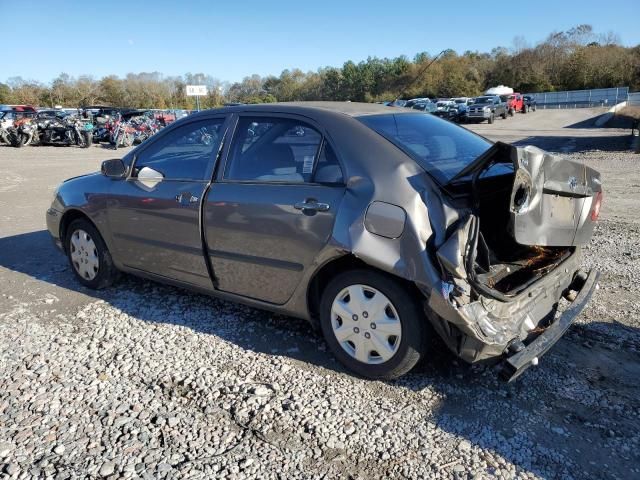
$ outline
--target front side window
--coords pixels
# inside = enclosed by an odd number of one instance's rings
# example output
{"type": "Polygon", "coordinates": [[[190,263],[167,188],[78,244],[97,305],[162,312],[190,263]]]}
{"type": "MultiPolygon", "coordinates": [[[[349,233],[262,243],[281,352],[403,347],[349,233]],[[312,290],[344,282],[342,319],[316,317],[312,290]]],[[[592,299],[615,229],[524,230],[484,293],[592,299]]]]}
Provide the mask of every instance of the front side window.
{"type": "Polygon", "coordinates": [[[493,145],[487,140],[465,129],[431,115],[419,114],[384,114],[359,117],[360,121],[393,143],[414,159],[418,164],[437,179],[441,184],[445,184],[480,155],[493,145]]]}
{"type": "Polygon", "coordinates": [[[321,134],[308,124],[288,118],[246,117],[240,117],[229,155],[224,177],[228,180],[272,182],[288,182],[299,183],[311,181],[322,138],[321,134]]]}
{"type": "Polygon", "coordinates": [[[205,180],[208,166],[218,152],[223,133],[224,118],[216,118],[192,122],[176,128],[166,135],[158,139],[142,151],[137,158],[135,165],[136,172],[144,167],[148,167],[163,174],[165,179],[188,180],[205,180]]]}

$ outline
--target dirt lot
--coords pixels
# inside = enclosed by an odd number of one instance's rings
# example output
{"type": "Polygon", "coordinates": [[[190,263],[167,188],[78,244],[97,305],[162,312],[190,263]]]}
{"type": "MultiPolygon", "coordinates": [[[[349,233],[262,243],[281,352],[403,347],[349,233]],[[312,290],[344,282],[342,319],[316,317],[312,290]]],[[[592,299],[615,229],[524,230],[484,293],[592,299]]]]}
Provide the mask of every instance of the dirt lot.
{"type": "Polygon", "coordinates": [[[606,200],[593,242],[585,251],[585,263],[602,271],[600,287],[584,314],[552,351],[512,386],[496,381],[494,369],[461,365],[444,352],[434,352],[433,359],[397,382],[372,382],[353,377],[333,360],[320,339],[305,323],[129,277],[111,289],[97,293],[81,288],[73,279],[64,258],[53,249],[44,227],[44,214],[56,185],[63,179],[95,169],[115,152],[95,145],[89,150],[50,147],[0,148],[0,477],[21,478],[395,478],[640,478],[640,223],[637,212],[640,204],[640,156],[629,152],[629,131],[592,127],[597,110],[540,111],[469,128],[496,140],[534,144],[582,160],[602,172],[606,200]]]}

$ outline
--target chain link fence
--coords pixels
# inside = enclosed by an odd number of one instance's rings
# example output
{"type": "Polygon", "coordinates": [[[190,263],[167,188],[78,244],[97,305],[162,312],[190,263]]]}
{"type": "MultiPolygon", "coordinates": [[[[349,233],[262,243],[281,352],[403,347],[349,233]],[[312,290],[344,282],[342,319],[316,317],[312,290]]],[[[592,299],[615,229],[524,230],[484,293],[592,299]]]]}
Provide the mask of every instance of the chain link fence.
{"type": "Polygon", "coordinates": [[[547,108],[551,109],[570,108],[611,107],[617,104],[628,100],[629,94],[629,87],[617,87],[612,88],[566,91],[534,93],[526,94],[533,97],[536,101],[538,107],[543,109],[547,108]]]}

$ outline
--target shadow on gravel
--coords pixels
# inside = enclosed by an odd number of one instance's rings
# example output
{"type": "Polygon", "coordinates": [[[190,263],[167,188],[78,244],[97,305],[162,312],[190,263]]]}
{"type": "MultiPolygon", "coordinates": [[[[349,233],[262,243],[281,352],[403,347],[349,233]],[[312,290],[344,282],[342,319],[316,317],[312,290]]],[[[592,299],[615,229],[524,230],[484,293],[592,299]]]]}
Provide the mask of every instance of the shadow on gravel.
{"type": "Polygon", "coordinates": [[[531,136],[515,142],[514,145],[519,146],[533,145],[545,150],[555,152],[566,152],[564,153],[591,151],[596,150],[611,152],[625,152],[630,151],[631,147],[632,137],[624,135],[613,135],[611,136],[588,136],[584,137],[568,136],[531,136]]]}
{"type": "MultiPolygon", "coordinates": [[[[487,475],[511,477],[494,454],[515,465],[520,472],[531,472],[543,478],[630,478],[637,475],[640,422],[640,331],[612,322],[593,322],[573,326],[568,333],[541,361],[540,366],[529,370],[516,382],[508,385],[497,380],[495,368],[480,366],[468,366],[459,362],[440,345],[436,345],[429,359],[403,378],[392,382],[365,382],[382,395],[396,395],[402,408],[419,408],[410,395],[432,392],[442,399],[436,408],[424,409],[424,423],[436,423],[437,427],[461,438],[452,456],[465,455],[473,444],[490,453],[486,458],[487,475]]],[[[324,342],[305,321],[277,315],[127,276],[114,287],[100,292],[87,290],[75,281],[65,259],[53,246],[45,230],[0,239],[0,266],[59,287],[101,299],[130,316],[152,323],[169,323],[221,338],[244,349],[294,359],[302,369],[316,366],[347,375],[326,349],[324,342]]]]}

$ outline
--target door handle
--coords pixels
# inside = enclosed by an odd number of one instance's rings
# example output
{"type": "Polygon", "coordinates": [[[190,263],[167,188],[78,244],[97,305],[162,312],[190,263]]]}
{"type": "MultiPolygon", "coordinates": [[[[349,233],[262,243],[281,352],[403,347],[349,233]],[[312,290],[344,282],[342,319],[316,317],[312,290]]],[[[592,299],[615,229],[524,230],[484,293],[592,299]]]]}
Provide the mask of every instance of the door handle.
{"type": "Polygon", "coordinates": [[[184,193],[181,193],[175,196],[175,201],[183,205],[196,203],[198,202],[199,198],[195,196],[188,192],[184,193]]]}
{"type": "Polygon", "coordinates": [[[313,199],[306,199],[305,201],[296,203],[293,208],[304,211],[328,211],[330,208],[329,204],[325,203],[320,203],[313,199]]]}

